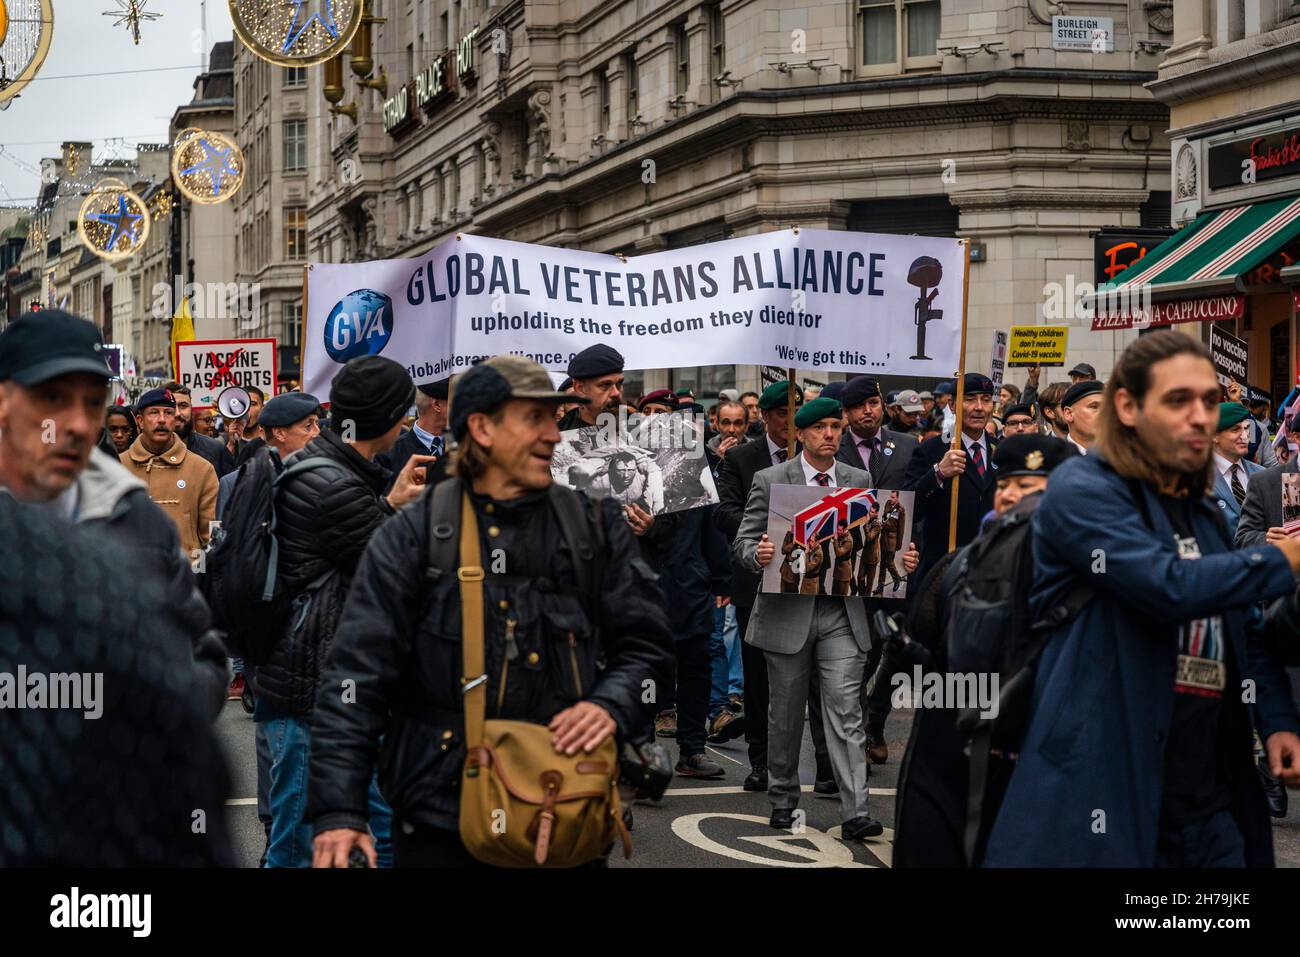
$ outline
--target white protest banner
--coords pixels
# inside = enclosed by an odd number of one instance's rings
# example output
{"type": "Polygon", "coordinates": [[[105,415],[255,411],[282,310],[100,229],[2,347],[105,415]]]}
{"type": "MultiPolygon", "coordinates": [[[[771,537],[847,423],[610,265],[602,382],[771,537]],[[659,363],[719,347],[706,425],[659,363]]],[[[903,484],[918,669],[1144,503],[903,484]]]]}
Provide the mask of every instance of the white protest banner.
{"type": "Polygon", "coordinates": [[[993,341],[990,378],[992,382],[995,394],[1001,389],[1005,373],[1009,336],[1006,330],[995,330],[993,341]]]}
{"type": "Polygon", "coordinates": [[[260,339],[206,340],[181,341],[176,344],[175,367],[178,382],[190,388],[192,405],[196,409],[215,407],[220,392],[229,386],[256,387],[268,396],[274,395],[277,378],[277,352],[275,338],[260,339]]]}
{"type": "Polygon", "coordinates": [[[381,354],[400,362],[419,384],[464,371],[480,358],[505,353],[526,354],[554,372],[564,369],[573,355],[594,343],[605,342],[624,355],[627,369],[743,364],[768,365],[814,370],[944,377],[957,368],[962,319],[963,245],[953,239],[803,229],[787,230],[621,260],[613,256],[465,235],[447,240],[420,258],[352,264],[314,264],[309,268],[303,389],[324,396],[340,365],[357,356],[381,354]]]}

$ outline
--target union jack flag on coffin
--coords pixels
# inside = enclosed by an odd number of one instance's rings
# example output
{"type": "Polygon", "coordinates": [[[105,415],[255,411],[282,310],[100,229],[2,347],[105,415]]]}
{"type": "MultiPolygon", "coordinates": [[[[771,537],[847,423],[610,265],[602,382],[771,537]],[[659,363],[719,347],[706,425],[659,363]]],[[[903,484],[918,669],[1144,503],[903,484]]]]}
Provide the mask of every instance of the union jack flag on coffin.
{"type": "Polygon", "coordinates": [[[871,507],[876,501],[875,490],[849,488],[838,490],[829,494],[796,513],[792,520],[795,542],[802,546],[808,546],[834,537],[840,521],[851,527],[867,521],[871,507]]]}

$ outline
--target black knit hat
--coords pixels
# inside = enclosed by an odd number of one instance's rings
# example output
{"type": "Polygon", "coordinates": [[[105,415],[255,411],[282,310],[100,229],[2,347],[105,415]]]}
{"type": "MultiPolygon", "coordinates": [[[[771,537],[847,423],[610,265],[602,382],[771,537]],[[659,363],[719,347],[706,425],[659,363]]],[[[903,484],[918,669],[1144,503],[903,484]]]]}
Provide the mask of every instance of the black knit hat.
{"type": "Polygon", "coordinates": [[[344,433],[351,421],[353,438],[363,441],[381,436],[404,418],[414,401],[415,385],[403,366],[388,358],[371,355],[350,360],[332,380],[330,394],[331,410],[330,425],[337,432],[344,433]]]}

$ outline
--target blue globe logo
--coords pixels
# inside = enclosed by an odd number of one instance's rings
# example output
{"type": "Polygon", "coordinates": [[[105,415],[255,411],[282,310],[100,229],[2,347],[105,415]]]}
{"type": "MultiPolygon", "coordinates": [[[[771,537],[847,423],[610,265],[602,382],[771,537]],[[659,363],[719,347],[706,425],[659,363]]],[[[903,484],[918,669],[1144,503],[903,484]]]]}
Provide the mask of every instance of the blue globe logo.
{"type": "Polygon", "coordinates": [[[393,304],[391,298],[383,293],[368,289],[361,289],[348,294],[331,310],[324,328],[324,343],[328,353],[335,362],[344,363],[354,358],[381,353],[391,337],[393,325],[393,304]]]}

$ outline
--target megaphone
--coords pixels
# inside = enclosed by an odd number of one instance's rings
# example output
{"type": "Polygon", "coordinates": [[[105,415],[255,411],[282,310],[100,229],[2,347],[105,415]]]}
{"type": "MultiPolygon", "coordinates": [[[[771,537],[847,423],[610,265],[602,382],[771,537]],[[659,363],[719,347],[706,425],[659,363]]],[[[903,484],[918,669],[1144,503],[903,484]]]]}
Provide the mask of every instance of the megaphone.
{"type": "Polygon", "coordinates": [[[225,419],[234,419],[239,418],[247,414],[251,404],[249,393],[243,388],[236,386],[230,386],[221,392],[217,400],[217,408],[225,419]]]}

